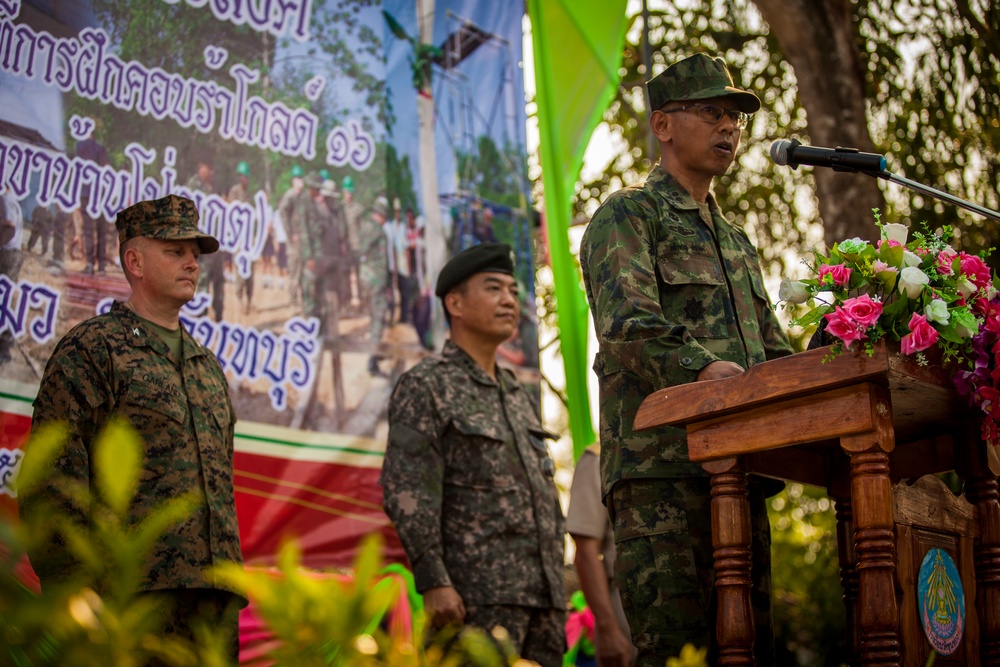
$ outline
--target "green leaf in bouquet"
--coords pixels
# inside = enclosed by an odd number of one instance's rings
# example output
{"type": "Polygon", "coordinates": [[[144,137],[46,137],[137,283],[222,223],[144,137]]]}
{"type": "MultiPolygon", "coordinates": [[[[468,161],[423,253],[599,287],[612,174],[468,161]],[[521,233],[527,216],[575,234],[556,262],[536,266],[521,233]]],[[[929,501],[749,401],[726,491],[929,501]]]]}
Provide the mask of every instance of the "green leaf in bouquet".
{"type": "Polygon", "coordinates": [[[823,316],[832,310],[832,306],[828,304],[824,304],[814,308],[800,317],[796,318],[791,321],[791,325],[805,328],[819,322],[823,316]]]}
{"type": "Polygon", "coordinates": [[[116,515],[123,518],[126,516],[138,485],[143,456],[143,446],[139,435],[127,421],[116,417],[110,420],[97,439],[93,449],[95,475],[97,488],[102,498],[116,515]]]}
{"type": "Polygon", "coordinates": [[[979,321],[976,316],[967,306],[951,309],[950,314],[951,315],[950,324],[958,329],[963,329],[968,332],[969,336],[979,333],[979,321]]]}
{"type": "Polygon", "coordinates": [[[877,251],[878,259],[884,262],[888,265],[900,270],[903,266],[904,246],[890,246],[888,243],[884,243],[881,248],[877,251]]]}

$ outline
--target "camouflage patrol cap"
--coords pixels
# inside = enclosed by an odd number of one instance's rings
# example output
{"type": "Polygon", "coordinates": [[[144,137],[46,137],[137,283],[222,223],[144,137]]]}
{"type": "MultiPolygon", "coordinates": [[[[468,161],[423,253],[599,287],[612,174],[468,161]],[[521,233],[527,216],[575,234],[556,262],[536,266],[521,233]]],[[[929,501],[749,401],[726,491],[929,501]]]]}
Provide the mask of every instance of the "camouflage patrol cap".
{"type": "Polygon", "coordinates": [[[514,254],[512,249],[509,245],[501,243],[485,243],[470,247],[456,255],[445,264],[438,277],[435,292],[436,296],[442,298],[468,278],[478,273],[485,272],[495,272],[510,275],[514,275],[514,254]]]}
{"type": "Polygon", "coordinates": [[[123,243],[134,237],[143,237],[164,240],[196,240],[202,253],[207,254],[216,252],[220,246],[218,240],[211,236],[200,231],[198,227],[199,214],[193,200],[175,195],[169,195],[160,199],[139,202],[118,212],[115,223],[119,234],[119,242],[123,243]]]}
{"type": "Polygon", "coordinates": [[[735,87],[733,79],[723,59],[718,57],[713,58],[704,54],[696,54],[672,65],[646,83],[652,111],[658,110],[670,101],[698,100],[719,97],[733,97],[738,109],[746,113],[754,113],[761,107],[760,100],[752,93],[735,87]]]}

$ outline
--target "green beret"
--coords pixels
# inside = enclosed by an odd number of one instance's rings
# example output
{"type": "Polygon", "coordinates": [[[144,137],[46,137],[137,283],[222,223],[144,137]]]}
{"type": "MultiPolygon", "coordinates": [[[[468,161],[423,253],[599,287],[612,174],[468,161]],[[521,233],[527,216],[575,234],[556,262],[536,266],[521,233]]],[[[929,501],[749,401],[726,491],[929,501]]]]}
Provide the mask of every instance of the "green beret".
{"type": "Polygon", "coordinates": [[[464,281],[475,274],[483,272],[495,272],[514,275],[514,253],[509,245],[500,243],[486,243],[473,246],[457,254],[445,264],[438,277],[435,292],[436,296],[442,298],[464,281]]]}
{"type": "Polygon", "coordinates": [[[198,227],[199,214],[193,200],[175,195],[169,195],[164,198],[139,202],[117,213],[115,224],[119,234],[119,242],[123,243],[134,237],[143,237],[164,240],[197,240],[202,255],[217,252],[220,243],[213,237],[200,231],[198,227]]]}
{"type": "Polygon", "coordinates": [[[646,83],[652,112],[672,101],[699,100],[720,97],[733,97],[738,109],[746,113],[753,113],[759,110],[761,105],[760,100],[752,93],[735,87],[733,79],[723,59],[718,57],[713,58],[704,54],[696,54],[672,65],[646,83]]]}

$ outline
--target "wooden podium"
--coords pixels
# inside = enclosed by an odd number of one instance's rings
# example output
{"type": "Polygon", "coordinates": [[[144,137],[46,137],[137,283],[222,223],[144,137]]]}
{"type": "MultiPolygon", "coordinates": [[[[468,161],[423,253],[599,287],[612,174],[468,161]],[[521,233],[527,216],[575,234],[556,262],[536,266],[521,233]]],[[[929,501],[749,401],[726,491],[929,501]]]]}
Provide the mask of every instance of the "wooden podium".
{"type": "MultiPolygon", "coordinates": [[[[997,481],[1000,465],[995,449],[980,441],[978,417],[955,392],[947,372],[935,364],[923,367],[880,341],[871,357],[855,349],[822,364],[830,348],[821,348],[756,365],[739,376],[663,389],[647,397],[636,415],[636,429],[667,425],[687,428],[689,457],[711,474],[713,538],[718,602],[717,630],[720,665],[754,665],[750,585],[750,527],[747,496],[747,474],[752,473],[824,487],[836,503],[840,564],[852,665],[915,665],[918,654],[915,644],[924,639],[922,630],[905,626],[917,622],[916,610],[903,609],[901,626],[901,599],[912,599],[901,582],[897,553],[897,526],[893,504],[893,483],[954,469],[963,480],[970,519],[974,580],[965,589],[968,640],[961,664],[1000,666],[1000,494],[997,481]]],[[[934,665],[951,664],[940,657],[934,665]]]]}

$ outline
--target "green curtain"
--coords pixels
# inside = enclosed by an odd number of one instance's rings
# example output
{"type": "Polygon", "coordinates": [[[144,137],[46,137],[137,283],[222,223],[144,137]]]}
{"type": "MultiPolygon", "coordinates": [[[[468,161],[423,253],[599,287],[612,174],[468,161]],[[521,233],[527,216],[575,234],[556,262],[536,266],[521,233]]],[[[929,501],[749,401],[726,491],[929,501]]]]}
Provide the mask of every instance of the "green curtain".
{"type": "Polygon", "coordinates": [[[559,333],[566,380],[570,427],[575,457],[595,441],[587,391],[587,304],[579,273],[569,247],[568,229],[571,218],[571,203],[586,147],[593,131],[600,121],[617,88],[626,26],[626,0],[527,0],[532,33],[541,161],[546,220],[556,296],[559,333]]]}

